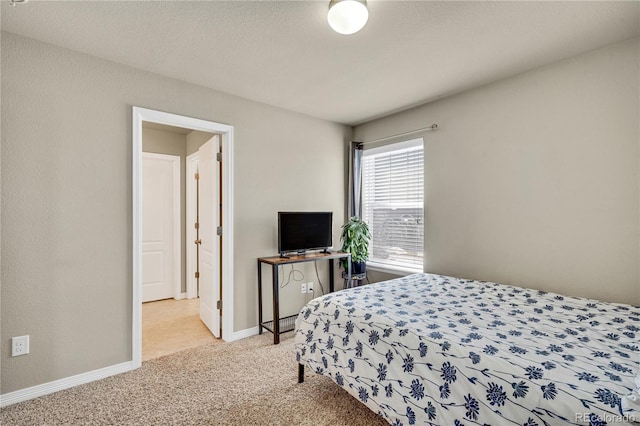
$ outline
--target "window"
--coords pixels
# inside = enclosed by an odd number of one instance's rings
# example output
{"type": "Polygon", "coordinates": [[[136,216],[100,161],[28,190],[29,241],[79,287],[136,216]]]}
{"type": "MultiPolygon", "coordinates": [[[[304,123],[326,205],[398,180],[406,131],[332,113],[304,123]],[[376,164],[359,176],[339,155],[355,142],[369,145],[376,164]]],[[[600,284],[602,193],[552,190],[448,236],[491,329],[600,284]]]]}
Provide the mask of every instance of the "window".
{"type": "Polygon", "coordinates": [[[377,266],[381,268],[411,272],[423,272],[424,230],[424,157],[423,140],[421,138],[363,150],[362,158],[362,216],[369,226],[372,237],[368,264],[373,267],[377,266]]]}

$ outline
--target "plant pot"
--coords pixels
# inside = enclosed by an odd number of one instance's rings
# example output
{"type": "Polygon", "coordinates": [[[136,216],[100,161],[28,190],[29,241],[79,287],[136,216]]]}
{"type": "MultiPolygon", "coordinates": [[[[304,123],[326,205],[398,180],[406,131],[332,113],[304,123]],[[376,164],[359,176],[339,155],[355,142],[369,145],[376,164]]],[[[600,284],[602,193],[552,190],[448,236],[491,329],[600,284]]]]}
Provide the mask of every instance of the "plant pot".
{"type": "Polygon", "coordinates": [[[366,272],[366,262],[352,262],[351,267],[351,271],[352,275],[363,274],[366,272]]]}

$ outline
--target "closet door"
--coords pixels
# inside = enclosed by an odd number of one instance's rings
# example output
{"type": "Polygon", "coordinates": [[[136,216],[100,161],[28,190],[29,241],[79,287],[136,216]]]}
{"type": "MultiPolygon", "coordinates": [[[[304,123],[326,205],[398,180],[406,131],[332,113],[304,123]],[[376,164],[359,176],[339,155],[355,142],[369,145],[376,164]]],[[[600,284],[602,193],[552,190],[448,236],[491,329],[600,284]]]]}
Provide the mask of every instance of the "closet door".
{"type": "Polygon", "coordinates": [[[142,301],[146,302],[170,298],[174,297],[174,289],[180,285],[180,247],[179,243],[180,213],[180,157],[171,155],[143,153],[142,164],[142,301]]]}

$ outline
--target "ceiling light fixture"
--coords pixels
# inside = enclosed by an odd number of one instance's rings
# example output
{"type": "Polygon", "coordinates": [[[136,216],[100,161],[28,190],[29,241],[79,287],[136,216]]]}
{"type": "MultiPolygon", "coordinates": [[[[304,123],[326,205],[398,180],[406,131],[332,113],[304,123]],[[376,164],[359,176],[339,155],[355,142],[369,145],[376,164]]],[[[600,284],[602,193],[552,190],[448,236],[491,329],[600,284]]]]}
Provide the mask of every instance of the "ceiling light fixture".
{"type": "Polygon", "coordinates": [[[10,0],[10,4],[15,7],[16,4],[24,4],[28,2],[28,0],[10,0]]]}
{"type": "Polygon", "coordinates": [[[367,22],[368,18],[368,10],[366,4],[366,0],[330,0],[329,9],[327,18],[329,24],[333,30],[341,34],[352,34],[357,32],[363,28],[367,22]]]}

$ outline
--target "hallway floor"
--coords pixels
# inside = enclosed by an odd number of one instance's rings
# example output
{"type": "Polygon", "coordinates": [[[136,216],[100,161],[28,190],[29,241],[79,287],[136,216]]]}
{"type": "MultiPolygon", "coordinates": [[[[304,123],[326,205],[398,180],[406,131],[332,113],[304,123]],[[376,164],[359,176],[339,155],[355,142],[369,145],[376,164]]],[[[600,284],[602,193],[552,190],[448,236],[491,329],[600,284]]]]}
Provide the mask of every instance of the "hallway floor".
{"type": "Polygon", "coordinates": [[[142,361],[144,361],[166,355],[186,349],[211,343],[221,341],[213,336],[199,318],[199,298],[178,300],[172,299],[143,303],[142,308],[142,361]]]}

